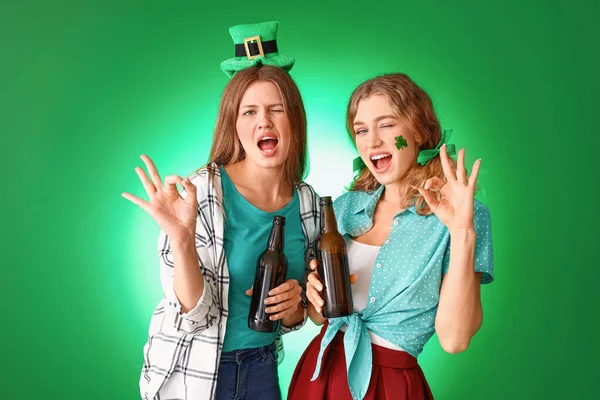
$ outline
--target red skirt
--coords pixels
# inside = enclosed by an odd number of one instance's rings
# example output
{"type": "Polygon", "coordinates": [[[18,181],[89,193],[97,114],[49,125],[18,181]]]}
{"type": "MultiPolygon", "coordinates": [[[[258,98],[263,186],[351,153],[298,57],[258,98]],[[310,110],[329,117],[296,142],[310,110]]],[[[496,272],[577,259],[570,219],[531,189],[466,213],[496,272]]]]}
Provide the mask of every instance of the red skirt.
{"type": "MultiPolygon", "coordinates": [[[[318,356],[322,339],[328,324],[326,322],[319,335],[314,338],[303,354],[294,372],[288,393],[288,400],[318,400],[322,399],[341,400],[352,399],[348,385],[345,355],[343,343],[343,332],[339,331],[324,353],[321,365],[320,375],[315,381],[311,382],[318,356]]],[[[373,364],[371,378],[364,400],[382,400],[386,399],[403,400],[427,400],[434,399],[416,358],[405,352],[393,350],[372,344],[373,364]]]]}

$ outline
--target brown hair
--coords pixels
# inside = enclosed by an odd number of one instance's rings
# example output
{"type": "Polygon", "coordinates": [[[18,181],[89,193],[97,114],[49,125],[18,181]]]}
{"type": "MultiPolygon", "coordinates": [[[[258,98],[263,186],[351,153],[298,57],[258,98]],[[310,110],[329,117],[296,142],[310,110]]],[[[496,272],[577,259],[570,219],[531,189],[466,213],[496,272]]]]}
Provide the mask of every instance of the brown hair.
{"type": "MultiPolygon", "coordinates": [[[[435,148],[440,140],[441,136],[441,128],[431,100],[428,94],[405,74],[395,73],[376,77],[361,84],[353,93],[348,104],[346,121],[348,132],[354,143],[356,135],[353,126],[360,101],[368,98],[373,95],[382,95],[386,97],[396,113],[406,124],[415,139],[415,143],[419,150],[435,148]]],[[[426,180],[436,176],[446,181],[442,166],[440,157],[436,156],[424,166],[417,163],[415,158],[413,165],[402,178],[405,183],[401,198],[401,207],[405,208],[414,204],[419,215],[428,215],[432,213],[430,208],[420,194],[417,189],[423,187],[426,180]]],[[[381,185],[366,166],[354,179],[349,189],[354,190],[370,191],[376,189],[381,185]]],[[[452,166],[455,167],[455,162],[451,160],[452,166]]],[[[437,197],[440,193],[435,193],[437,197]]]]}
{"type": "Polygon", "coordinates": [[[236,122],[241,101],[243,95],[250,85],[259,81],[266,81],[274,83],[278,88],[282,98],[286,114],[289,118],[291,129],[291,142],[288,156],[283,169],[281,178],[285,182],[294,184],[302,181],[306,173],[307,151],[307,126],[305,110],[299,90],[295,83],[287,72],[281,68],[272,66],[249,67],[236,73],[226,86],[223,92],[217,118],[209,159],[209,163],[215,163],[221,165],[238,162],[245,159],[246,155],[236,131],[236,122]]]}

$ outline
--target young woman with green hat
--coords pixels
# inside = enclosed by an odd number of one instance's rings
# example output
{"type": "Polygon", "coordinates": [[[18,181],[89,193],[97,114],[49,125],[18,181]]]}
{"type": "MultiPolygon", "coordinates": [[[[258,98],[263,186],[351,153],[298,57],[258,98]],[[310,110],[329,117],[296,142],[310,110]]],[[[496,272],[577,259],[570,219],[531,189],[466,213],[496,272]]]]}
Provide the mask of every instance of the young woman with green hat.
{"type": "Polygon", "coordinates": [[[136,170],[149,197],[149,202],[124,192],[125,197],[149,213],[161,227],[158,249],[164,297],[152,315],[140,383],[141,394],[144,399],[281,399],[276,366],[283,356],[280,335],[302,326],[306,319],[306,308],[301,296],[308,253],[317,237],[319,223],[318,197],[310,186],[302,182],[306,164],[306,116],[299,90],[287,72],[295,62],[292,58],[279,55],[276,40],[278,22],[236,26],[229,29],[237,49],[235,57],[222,63],[221,67],[231,79],[224,89],[219,110],[208,164],[185,179],[174,175],[166,176],[164,185],[150,157],[142,156],[150,177],[139,166],[136,170]],[[281,330],[272,334],[256,332],[248,328],[251,289],[257,258],[265,248],[275,214],[286,217],[285,251],[289,264],[286,282],[269,293],[267,313],[272,314],[271,319],[281,321],[281,330]],[[184,187],[179,193],[176,184],[184,187]]]}
{"type": "MultiPolygon", "coordinates": [[[[349,190],[333,202],[339,229],[346,239],[350,272],[357,275],[352,291],[355,314],[326,321],[321,314],[323,286],[316,271],[308,276],[307,291],[309,315],[318,324],[325,324],[320,333],[310,344],[296,368],[287,399],[370,399],[432,399],[432,394],[416,358],[435,331],[444,350],[451,353],[464,351],[483,320],[479,285],[493,281],[493,254],[490,215],[487,207],[474,198],[480,160],[476,161],[469,177],[464,169],[464,151],[458,152],[458,165],[448,157],[454,152],[454,146],[446,144],[450,134],[442,132],[429,95],[404,74],[389,74],[366,81],[353,92],[347,110],[347,128],[360,156],[355,163],[358,173],[349,190]]],[[[316,260],[310,266],[316,268],[316,260]]]]}

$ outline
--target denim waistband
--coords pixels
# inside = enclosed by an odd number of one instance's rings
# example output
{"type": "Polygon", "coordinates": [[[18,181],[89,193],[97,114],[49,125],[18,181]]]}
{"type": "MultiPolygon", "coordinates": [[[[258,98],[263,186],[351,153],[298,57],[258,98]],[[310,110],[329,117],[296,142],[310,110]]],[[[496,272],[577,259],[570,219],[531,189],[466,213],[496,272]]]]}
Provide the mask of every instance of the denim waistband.
{"type": "Polygon", "coordinates": [[[275,344],[272,343],[268,345],[256,348],[240,349],[229,352],[222,352],[221,357],[221,362],[230,363],[234,363],[241,364],[245,360],[249,360],[258,358],[264,360],[269,356],[269,352],[274,355],[275,348],[275,344]]]}

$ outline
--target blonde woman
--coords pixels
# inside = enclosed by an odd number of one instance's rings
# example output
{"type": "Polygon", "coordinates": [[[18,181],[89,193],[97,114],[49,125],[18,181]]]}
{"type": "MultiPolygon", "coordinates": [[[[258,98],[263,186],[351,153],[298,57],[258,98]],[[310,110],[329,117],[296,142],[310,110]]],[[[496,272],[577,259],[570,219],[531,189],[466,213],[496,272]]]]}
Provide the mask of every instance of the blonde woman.
{"type": "MultiPolygon", "coordinates": [[[[346,238],[350,271],[357,276],[352,288],[354,313],[348,317],[325,320],[320,313],[324,303],[321,293],[323,286],[316,271],[309,275],[307,286],[310,318],[317,324],[325,324],[321,332],[308,347],[296,368],[289,392],[289,399],[432,399],[432,393],[416,360],[426,342],[437,332],[441,345],[449,353],[464,351],[483,320],[479,284],[493,281],[493,256],[490,215],[487,207],[474,198],[480,160],[476,161],[469,177],[464,169],[464,151],[458,152],[458,166],[448,157],[447,134],[442,132],[429,96],[405,74],[389,74],[366,81],[355,90],[350,99],[347,115],[347,127],[360,155],[357,165],[359,172],[349,191],[338,198],[334,204],[339,230],[346,238]]],[[[312,270],[316,268],[316,261],[311,261],[312,270]]]]}

